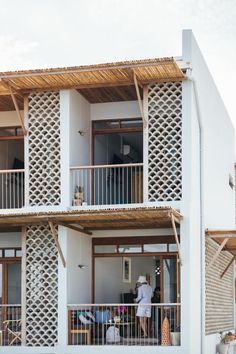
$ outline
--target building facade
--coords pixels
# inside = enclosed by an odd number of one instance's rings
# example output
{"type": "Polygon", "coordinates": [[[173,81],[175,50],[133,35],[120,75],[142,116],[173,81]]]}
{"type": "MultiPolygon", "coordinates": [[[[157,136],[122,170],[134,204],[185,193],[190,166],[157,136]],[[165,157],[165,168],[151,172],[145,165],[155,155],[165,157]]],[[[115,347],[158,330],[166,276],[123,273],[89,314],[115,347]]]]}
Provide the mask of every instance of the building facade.
{"type": "Polygon", "coordinates": [[[226,246],[235,229],[234,157],[234,129],[218,92],[191,31],[183,31],[182,58],[167,58],[68,68],[6,73],[1,73],[0,95],[0,283],[0,353],[70,353],[115,352],[142,352],[214,354],[220,333],[234,329],[234,247],[226,246]],[[140,275],[145,276],[156,294],[149,306],[151,315],[146,324],[147,338],[136,315],[138,304],[134,302],[136,283],[140,275]]]}

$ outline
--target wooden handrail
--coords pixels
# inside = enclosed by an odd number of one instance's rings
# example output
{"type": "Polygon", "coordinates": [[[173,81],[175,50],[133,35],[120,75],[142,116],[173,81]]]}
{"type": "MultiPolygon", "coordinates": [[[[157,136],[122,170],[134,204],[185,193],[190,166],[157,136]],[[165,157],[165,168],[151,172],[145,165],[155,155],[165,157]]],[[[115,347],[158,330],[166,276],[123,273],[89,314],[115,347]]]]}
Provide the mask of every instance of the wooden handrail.
{"type": "Polygon", "coordinates": [[[83,166],[74,166],[70,167],[70,170],[74,170],[91,169],[109,168],[117,168],[134,167],[141,167],[145,164],[141,163],[133,163],[129,164],[119,164],[105,165],[101,165],[83,166]]]}
{"type": "Polygon", "coordinates": [[[14,173],[18,173],[25,172],[25,169],[10,169],[8,170],[0,170],[0,174],[14,173]]]}

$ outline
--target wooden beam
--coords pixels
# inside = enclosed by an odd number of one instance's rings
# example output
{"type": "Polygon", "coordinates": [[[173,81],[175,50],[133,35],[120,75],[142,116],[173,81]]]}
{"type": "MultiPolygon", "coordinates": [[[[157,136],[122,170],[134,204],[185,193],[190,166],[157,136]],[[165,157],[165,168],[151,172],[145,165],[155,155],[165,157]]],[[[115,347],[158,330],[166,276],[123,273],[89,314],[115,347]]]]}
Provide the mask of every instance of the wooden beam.
{"type": "Polygon", "coordinates": [[[235,235],[236,237],[236,230],[234,229],[227,229],[223,230],[215,229],[217,230],[206,229],[205,233],[209,236],[214,237],[218,236],[219,237],[221,235],[227,237],[229,236],[227,235],[235,235]]]}
{"type": "Polygon", "coordinates": [[[66,223],[61,221],[55,220],[56,225],[57,224],[71,229],[85,234],[88,235],[92,235],[92,232],[88,230],[86,230],[82,227],[80,226],[76,226],[69,224],[66,223]]]}
{"type": "Polygon", "coordinates": [[[27,131],[24,125],[24,121],[18,106],[18,104],[16,100],[15,96],[12,89],[10,85],[9,84],[9,88],[10,94],[12,98],[14,105],[19,121],[20,121],[24,136],[25,135],[27,135],[27,131]]]}
{"type": "Polygon", "coordinates": [[[215,262],[218,257],[225,246],[229,238],[225,238],[219,246],[218,249],[213,257],[209,263],[206,268],[206,270],[209,270],[210,268],[215,262]]]}
{"type": "Polygon", "coordinates": [[[179,258],[180,265],[182,266],[182,260],[181,256],[180,245],[178,236],[176,227],[175,223],[175,219],[173,215],[173,213],[171,213],[171,221],[174,234],[175,238],[175,240],[177,247],[179,258]]]}
{"type": "Polygon", "coordinates": [[[60,257],[64,268],[66,267],[66,262],[60,246],[58,239],[56,235],[56,233],[54,225],[51,221],[48,221],[49,226],[51,230],[51,233],[58,251],[60,257]]]}
{"type": "Polygon", "coordinates": [[[134,71],[133,70],[133,75],[134,83],[135,87],[138,100],[139,107],[141,116],[143,121],[143,129],[147,128],[147,123],[144,113],[141,97],[139,89],[139,87],[136,75],[134,71]]]}
{"type": "Polygon", "coordinates": [[[226,273],[234,261],[235,260],[235,256],[234,255],[222,273],[220,277],[220,278],[224,278],[223,277],[226,273]]]}

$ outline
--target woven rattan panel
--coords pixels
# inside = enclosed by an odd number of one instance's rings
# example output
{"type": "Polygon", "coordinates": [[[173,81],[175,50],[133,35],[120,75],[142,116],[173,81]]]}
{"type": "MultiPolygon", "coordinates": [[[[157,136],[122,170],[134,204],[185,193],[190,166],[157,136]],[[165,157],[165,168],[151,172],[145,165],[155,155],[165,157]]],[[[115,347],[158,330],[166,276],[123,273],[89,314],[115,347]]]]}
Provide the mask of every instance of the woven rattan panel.
{"type": "Polygon", "coordinates": [[[29,202],[31,206],[48,205],[60,205],[60,109],[59,92],[38,92],[36,93],[32,93],[29,97],[28,124],[29,140],[28,139],[29,159],[29,202]]]}
{"type": "Polygon", "coordinates": [[[57,329],[58,323],[57,319],[58,309],[58,263],[57,250],[49,229],[48,225],[37,225],[35,226],[28,226],[26,233],[26,342],[27,346],[54,346],[57,342],[57,329]]]}
{"type": "Polygon", "coordinates": [[[177,201],[181,200],[182,194],[182,86],[181,82],[170,82],[150,85],[148,89],[148,173],[148,189],[149,201],[153,202],[158,201],[177,201]]]}
{"type": "MultiPolygon", "coordinates": [[[[230,253],[223,251],[209,270],[206,266],[206,284],[205,297],[206,295],[205,314],[205,331],[207,335],[221,332],[222,331],[232,330],[234,327],[234,267],[233,263],[222,278],[219,278],[229,263],[233,256],[230,253]]],[[[219,246],[213,240],[207,239],[206,242],[206,249],[205,253],[206,261],[207,266],[217,251],[219,246]]]]}

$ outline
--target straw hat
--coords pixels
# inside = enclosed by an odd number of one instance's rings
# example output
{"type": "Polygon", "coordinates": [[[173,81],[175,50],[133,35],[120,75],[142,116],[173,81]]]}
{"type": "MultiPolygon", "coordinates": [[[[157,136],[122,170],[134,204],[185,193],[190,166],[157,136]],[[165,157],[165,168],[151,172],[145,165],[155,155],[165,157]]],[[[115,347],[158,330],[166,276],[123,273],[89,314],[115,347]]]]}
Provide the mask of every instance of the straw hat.
{"type": "Polygon", "coordinates": [[[138,280],[136,281],[139,283],[146,283],[147,281],[146,276],[139,276],[138,280]]]}

